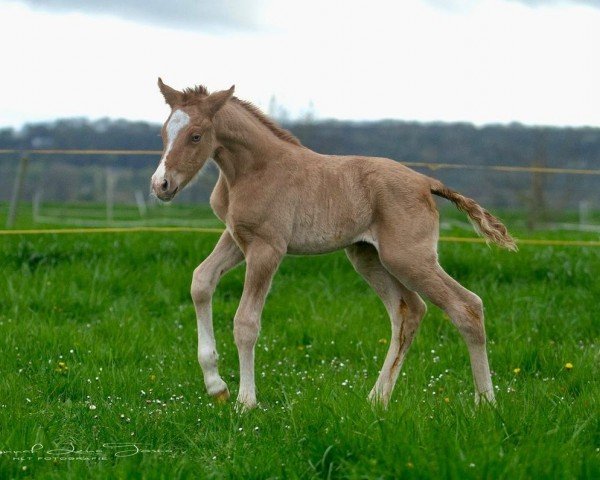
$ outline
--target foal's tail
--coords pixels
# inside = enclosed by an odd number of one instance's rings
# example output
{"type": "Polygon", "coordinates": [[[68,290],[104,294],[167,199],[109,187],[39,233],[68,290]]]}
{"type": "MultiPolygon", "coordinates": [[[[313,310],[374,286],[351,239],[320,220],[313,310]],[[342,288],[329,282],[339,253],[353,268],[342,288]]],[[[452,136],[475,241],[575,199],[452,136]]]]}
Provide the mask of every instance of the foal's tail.
{"type": "Polygon", "coordinates": [[[478,204],[472,199],[464,196],[459,193],[444,186],[441,182],[434,180],[431,184],[431,193],[447,199],[453,202],[459,210],[467,214],[476,231],[487,240],[511,251],[517,251],[517,246],[514,240],[509,234],[507,229],[499,220],[478,204]]]}

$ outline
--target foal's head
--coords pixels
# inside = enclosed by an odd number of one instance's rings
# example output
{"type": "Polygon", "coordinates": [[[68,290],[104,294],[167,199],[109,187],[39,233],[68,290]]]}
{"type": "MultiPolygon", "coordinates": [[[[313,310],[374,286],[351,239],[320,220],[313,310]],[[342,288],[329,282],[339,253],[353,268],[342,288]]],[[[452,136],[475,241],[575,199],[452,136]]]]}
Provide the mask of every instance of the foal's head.
{"type": "Polygon", "coordinates": [[[162,128],[162,136],[164,148],[160,163],[151,180],[152,189],[159,199],[166,201],[171,200],[196,174],[213,154],[217,146],[213,122],[214,116],[232,95],[234,90],[233,86],[228,90],[216,92],[209,95],[204,87],[179,91],[167,86],[159,77],[158,84],[166,102],[171,108],[171,113],[162,128]]]}

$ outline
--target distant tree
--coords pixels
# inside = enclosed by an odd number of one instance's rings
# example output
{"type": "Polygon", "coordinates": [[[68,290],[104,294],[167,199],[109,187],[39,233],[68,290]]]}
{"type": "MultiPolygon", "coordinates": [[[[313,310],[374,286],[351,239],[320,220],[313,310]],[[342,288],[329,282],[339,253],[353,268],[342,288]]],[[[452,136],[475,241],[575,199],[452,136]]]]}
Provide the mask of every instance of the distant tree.
{"type": "MultiPolygon", "coordinates": [[[[396,121],[359,122],[330,120],[316,121],[310,108],[298,122],[286,120],[287,113],[272,96],[268,109],[307,146],[321,153],[382,156],[405,162],[426,162],[473,165],[509,165],[584,168],[597,168],[600,164],[600,128],[544,128],[542,142],[539,129],[516,124],[478,127],[465,123],[423,123],[396,121]]],[[[424,173],[435,176],[450,186],[476,198],[486,205],[529,208],[531,225],[543,221],[543,213],[558,208],[576,208],[581,200],[594,205],[600,204],[600,190],[597,176],[532,175],[472,169],[461,170],[417,168],[424,173]],[[535,205],[538,211],[530,210],[535,205]]],[[[107,118],[93,121],[76,118],[27,125],[18,131],[10,128],[0,129],[0,149],[15,149],[48,148],[161,150],[160,125],[107,118]]],[[[119,156],[112,158],[86,155],[32,158],[25,195],[31,195],[32,182],[53,182],[45,188],[45,198],[94,199],[100,194],[98,175],[109,165],[121,170],[118,187],[124,199],[133,199],[133,189],[148,191],[148,179],[158,162],[158,156],[119,156]],[[88,168],[87,173],[79,175],[82,167],[88,168]],[[90,185],[82,187],[79,183],[88,181],[90,185]],[[71,177],[67,185],[63,176],[71,177]]],[[[182,197],[181,201],[207,201],[218,171],[211,166],[182,197]]],[[[0,155],[0,199],[8,199],[16,166],[14,155],[0,155]]]]}

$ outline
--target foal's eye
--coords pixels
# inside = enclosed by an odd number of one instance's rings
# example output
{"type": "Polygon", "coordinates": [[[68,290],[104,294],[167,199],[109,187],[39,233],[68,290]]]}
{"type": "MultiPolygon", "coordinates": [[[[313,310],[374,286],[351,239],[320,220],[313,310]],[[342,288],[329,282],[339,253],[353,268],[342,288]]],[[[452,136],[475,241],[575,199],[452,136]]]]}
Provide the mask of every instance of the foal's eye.
{"type": "Polygon", "coordinates": [[[191,138],[194,143],[196,143],[200,141],[201,137],[201,135],[197,134],[193,134],[191,138]]]}

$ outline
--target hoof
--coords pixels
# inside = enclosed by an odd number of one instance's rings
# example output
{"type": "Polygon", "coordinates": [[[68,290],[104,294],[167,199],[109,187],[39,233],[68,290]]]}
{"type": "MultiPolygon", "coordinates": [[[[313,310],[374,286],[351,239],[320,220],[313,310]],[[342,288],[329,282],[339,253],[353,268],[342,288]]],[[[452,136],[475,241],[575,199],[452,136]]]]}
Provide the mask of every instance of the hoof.
{"type": "Polygon", "coordinates": [[[236,409],[239,413],[243,413],[251,410],[257,407],[257,403],[255,398],[246,398],[248,397],[241,398],[238,396],[235,407],[236,409]]]}
{"type": "Polygon", "coordinates": [[[227,388],[226,389],[214,395],[213,397],[216,402],[220,404],[224,404],[229,400],[230,396],[230,394],[227,388]]]}
{"type": "Polygon", "coordinates": [[[368,396],[367,400],[373,407],[384,408],[382,409],[387,409],[388,403],[388,399],[387,399],[380,393],[374,390],[372,390],[368,396]]]}
{"type": "Polygon", "coordinates": [[[475,394],[475,404],[477,408],[481,405],[489,405],[493,407],[497,406],[493,390],[489,391],[475,394]]]}
{"type": "Polygon", "coordinates": [[[258,404],[246,404],[238,402],[236,402],[235,407],[236,411],[241,414],[244,413],[248,412],[256,408],[258,404]]]}

